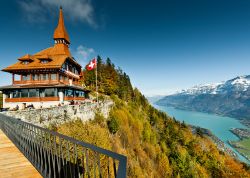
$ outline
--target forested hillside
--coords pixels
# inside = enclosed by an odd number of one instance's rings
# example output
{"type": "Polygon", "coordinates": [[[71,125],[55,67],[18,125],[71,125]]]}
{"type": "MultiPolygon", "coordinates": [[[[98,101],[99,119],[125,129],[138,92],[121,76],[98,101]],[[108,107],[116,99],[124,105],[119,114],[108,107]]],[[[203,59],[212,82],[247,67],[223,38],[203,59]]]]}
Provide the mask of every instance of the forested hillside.
{"type": "MultiPolygon", "coordinates": [[[[105,63],[101,58],[99,55],[97,58],[97,63],[98,69],[97,67],[98,79],[98,91],[103,94],[108,95],[114,94],[118,96],[121,99],[126,101],[130,101],[133,97],[133,90],[132,85],[131,85],[129,76],[119,68],[116,69],[114,64],[112,64],[110,59],[108,58],[105,63]]],[[[84,80],[83,82],[85,86],[89,89],[93,91],[95,91],[95,70],[87,71],[89,70],[84,70],[84,80]]]]}
{"type": "MultiPolygon", "coordinates": [[[[218,150],[214,144],[207,138],[198,134],[192,134],[191,130],[185,123],[181,123],[152,107],[138,89],[133,89],[128,76],[120,69],[116,69],[109,59],[104,63],[99,56],[98,61],[98,81],[99,91],[104,95],[108,95],[114,101],[115,105],[111,111],[109,118],[106,121],[101,115],[97,114],[95,120],[86,122],[78,121],[65,123],[57,127],[57,131],[75,138],[89,142],[125,155],[128,157],[128,177],[208,177],[230,177],[234,178],[243,177],[250,177],[247,166],[235,160],[231,157],[218,150]]],[[[95,80],[94,71],[85,71],[84,85],[93,90],[95,89],[95,80]]]]}

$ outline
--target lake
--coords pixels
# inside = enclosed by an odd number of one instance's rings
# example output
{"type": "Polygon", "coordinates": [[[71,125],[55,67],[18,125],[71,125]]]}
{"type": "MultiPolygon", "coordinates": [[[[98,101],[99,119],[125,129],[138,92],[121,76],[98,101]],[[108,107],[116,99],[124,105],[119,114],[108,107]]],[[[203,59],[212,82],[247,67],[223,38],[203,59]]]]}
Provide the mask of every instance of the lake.
{"type": "Polygon", "coordinates": [[[238,153],[238,152],[227,143],[228,140],[232,141],[236,141],[240,139],[230,131],[229,132],[230,128],[248,128],[242,124],[237,120],[233,118],[215,115],[213,114],[204,113],[192,111],[188,111],[176,109],[172,107],[168,107],[155,105],[153,106],[165,112],[169,115],[176,118],[176,120],[183,121],[188,124],[189,124],[205,128],[210,130],[215,135],[220,139],[230,148],[237,154],[240,160],[249,164],[250,164],[250,161],[249,161],[238,153]]]}

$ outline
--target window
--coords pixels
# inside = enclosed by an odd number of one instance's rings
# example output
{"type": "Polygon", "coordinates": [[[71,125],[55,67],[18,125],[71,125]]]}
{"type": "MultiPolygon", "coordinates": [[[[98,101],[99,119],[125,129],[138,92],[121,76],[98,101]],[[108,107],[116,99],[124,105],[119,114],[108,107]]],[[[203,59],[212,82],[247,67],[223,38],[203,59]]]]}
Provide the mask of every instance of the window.
{"type": "Polygon", "coordinates": [[[30,80],[30,75],[29,74],[26,74],[22,75],[23,82],[24,81],[30,80]]]}
{"type": "Polygon", "coordinates": [[[15,74],[14,79],[14,81],[21,81],[21,76],[17,74],[15,74]]]}
{"type": "Polygon", "coordinates": [[[75,96],[78,97],[79,97],[80,94],[79,91],[75,91],[75,96]]]}
{"type": "Polygon", "coordinates": [[[21,63],[25,65],[29,64],[29,61],[24,61],[21,63]]]}
{"type": "Polygon", "coordinates": [[[42,59],[41,62],[43,64],[47,64],[49,61],[45,59],[42,59]]]}
{"type": "Polygon", "coordinates": [[[29,97],[39,97],[39,90],[37,89],[29,89],[29,97]]]}
{"type": "Polygon", "coordinates": [[[49,78],[48,74],[42,74],[42,80],[48,80],[49,78]]]}
{"type": "Polygon", "coordinates": [[[69,65],[68,68],[68,70],[72,72],[72,65],[69,65]]]}
{"type": "Polygon", "coordinates": [[[59,80],[62,81],[63,80],[63,76],[61,75],[59,75],[59,80]]]}
{"type": "Polygon", "coordinates": [[[66,64],[65,62],[62,67],[63,69],[67,69],[66,64]]]}
{"type": "Polygon", "coordinates": [[[57,78],[57,74],[51,74],[51,80],[56,80],[57,78]]]}
{"type": "Polygon", "coordinates": [[[18,90],[13,90],[12,93],[13,94],[13,98],[19,98],[20,96],[20,94],[18,90]]]}
{"type": "Polygon", "coordinates": [[[32,80],[36,81],[39,80],[39,74],[32,74],[32,80]]]}
{"type": "Polygon", "coordinates": [[[73,68],[73,73],[77,75],[79,75],[79,73],[76,67],[73,68]]]}
{"type": "Polygon", "coordinates": [[[22,98],[27,97],[28,97],[28,89],[21,89],[21,96],[22,98]]]}
{"type": "Polygon", "coordinates": [[[69,90],[65,90],[65,96],[69,97],[73,97],[74,95],[73,90],[67,89],[69,90]]]}
{"type": "Polygon", "coordinates": [[[76,90],[75,92],[75,96],[78,97],[84,97],[84,93],[85,92],[76,90]]]}
{"type": "Polygon", "coordinates": [[[39,92],[40,97],[45,97],[45,89],[40,89],[39,92]]]}
{"type": "Polygon", "coordinates": [[[52,97],[57,96],[57,89],[55,88],[46,88],[45,91],[45,97],[52,97]]]}

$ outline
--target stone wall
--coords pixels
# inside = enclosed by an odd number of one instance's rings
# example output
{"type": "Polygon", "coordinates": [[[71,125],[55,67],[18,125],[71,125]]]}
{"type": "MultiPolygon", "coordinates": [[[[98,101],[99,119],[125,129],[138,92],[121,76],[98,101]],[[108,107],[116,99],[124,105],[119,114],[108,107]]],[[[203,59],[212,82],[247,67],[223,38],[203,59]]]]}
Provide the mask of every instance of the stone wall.
{"type": "Polygon", "coordinates": [[[92,102],[85,103],[81,105],[68,105],[57,107],[46,108],[40,109],[33,109],[25,110],[13,111],[9,111],[3,112],[3,114],[17,118],[30,123],[44,127],[48,127],[50,125],[56,125],[69,121],[73,120],[80,119],[83,121],[94,119],[96,113],[100,113],[101,114],[106,118],[108,117],[109,113],[110,110],[113,105],[113,101],[109,100],[107,100],[107,101],[99,103],[99,107],[97,107],[97,103],[90,103],[92,102]]]}

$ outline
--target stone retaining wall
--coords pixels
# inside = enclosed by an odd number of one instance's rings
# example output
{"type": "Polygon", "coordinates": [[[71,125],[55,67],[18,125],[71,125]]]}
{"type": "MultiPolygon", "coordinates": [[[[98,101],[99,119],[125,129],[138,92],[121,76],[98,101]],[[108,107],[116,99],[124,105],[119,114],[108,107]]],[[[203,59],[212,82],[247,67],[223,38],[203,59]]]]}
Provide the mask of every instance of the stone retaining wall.
{"type": "Polygon", "coordinates": [[[97,107],[97,103],[90,103],[92,102],[85,103],[81,105],[68,105],[56,107],[39,109],[20,110],[18,111],[9,111],[3,112],[3,114],[17,118],[30,123],[44,127],[46,127],[50,125],[56,125],[69,121],[73,120],[80,119],[83,121],[94,119],[95,115],[97,112],[101,114],[106,118],[108,117],[109,113],[110,110],[113,105],[113,101],[109,100],[104,102],[99,103],[99,107],[97,107]]]}

